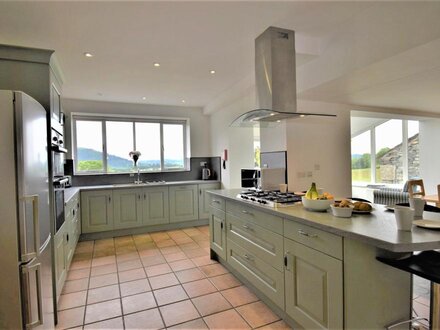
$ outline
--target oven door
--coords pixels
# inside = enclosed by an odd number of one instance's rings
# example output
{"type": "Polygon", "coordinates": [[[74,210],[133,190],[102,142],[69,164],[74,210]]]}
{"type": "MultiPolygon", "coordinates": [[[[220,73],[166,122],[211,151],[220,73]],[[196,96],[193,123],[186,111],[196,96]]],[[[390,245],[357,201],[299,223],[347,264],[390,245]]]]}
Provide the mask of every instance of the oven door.
{"type": "Polygon", "coordinates": [[[55,199],[55,205],[56,225],[56,232],[60,229],[63,224],[65,220],[64,206],[65,206],[64,192],[64,188],[56,188],[54,189],[55,199]]]}
{"type": "Polygon", "coordinates": [[[64,168],[65,158],[65,154],[64,152],[52,151],[53,167],[53,177],[55,178],[64,176],[64,168]]]}

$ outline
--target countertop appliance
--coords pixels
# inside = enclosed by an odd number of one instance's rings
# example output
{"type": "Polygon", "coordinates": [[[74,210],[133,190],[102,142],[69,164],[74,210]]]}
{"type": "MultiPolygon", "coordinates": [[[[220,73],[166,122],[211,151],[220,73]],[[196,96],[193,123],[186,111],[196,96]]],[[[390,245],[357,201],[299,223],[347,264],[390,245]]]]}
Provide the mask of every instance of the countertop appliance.
{"type": "Polygon", "coordinates": [[[250,202],[270,207],[286,207],[294,205],[296,203],[301,201],[301,196],[291,193],[281,193],[280,191],[272,190],[268,191],[262,190],[248,189],[250,190],[243,191],[237,195],[237,198],[250,202]]]}
{"type": "Polygon", "coordinates": [[[211,170],[208,168],[207,163],[205,163],[203,168],[202,169],[202,180],[209,180],[211,177],[211,170]]]}
{"type": "Polygon", "coordinates": [[[35,100],[22,92],[0,91],[0,153],[2,157],[0,164],[0,187],[2,187],[2,197],[0,201],[1,226],[0,237],[0,302],[0,328],[5,329],[38,328],[50,329],[54,328],[54,300],[52,276],[52,248],[51,225],[49,207],[49,191],[47,121],[46,110],[35,100]]]}

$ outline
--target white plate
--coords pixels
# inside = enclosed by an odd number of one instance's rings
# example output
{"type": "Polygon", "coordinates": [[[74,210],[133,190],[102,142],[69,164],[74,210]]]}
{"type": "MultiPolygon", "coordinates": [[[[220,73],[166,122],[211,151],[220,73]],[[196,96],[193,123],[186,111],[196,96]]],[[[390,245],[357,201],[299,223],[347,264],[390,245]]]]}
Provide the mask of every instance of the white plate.
{"type": "Polygon", "coordinates": [[[356,214],[370,214],[373,210],[374,212],[374,208],[373,208],[369,211],[362,211],[353,209],[353,212],[351,213],[356,214]]]}
{"type": "Polygon", "coordinates": [[[394,212],[395,208],[395,205],[386,205],[385,208],[386,210],[394,212]]]}
{"type": "Polygon", "coordinates": [[[423,219],[421,220],[416,220],[412,223],[419,227],[431,229],[440,229],[440,221],[428,220],[423,219]]]}

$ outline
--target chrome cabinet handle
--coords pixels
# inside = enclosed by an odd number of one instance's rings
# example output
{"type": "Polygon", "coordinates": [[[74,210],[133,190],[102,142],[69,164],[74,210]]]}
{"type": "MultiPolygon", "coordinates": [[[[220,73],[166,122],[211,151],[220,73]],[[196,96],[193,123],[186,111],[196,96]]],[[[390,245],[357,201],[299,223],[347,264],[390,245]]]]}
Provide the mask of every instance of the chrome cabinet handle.
{"type": "Polygon", "coordinates": [[[254,261],[254,258],[248,255],[249,254],[244,254],[243,256],[246,260],[253,261],[254,261]]]}
{"type": "Polygon", "coordinates": [[[213,203],[217,203],[219,204],[222,203],[218,200],[212,200],[213,203]]]}
{"type": "Polygon", "coordinates": [[[314,238],[318,237],[318,235],[314,234],[310,234],[306,232],[301,229],[299,229],[298,232],[299,234],[307,237],[314,238]]]}
{"type": "Polygon", "coordinates": [[[255,230],[248,225],[247,224],[243,225],[243,227],[244,229],[254,231],[252,230],[255,230]]]}
{"type": "Polygon", "coordinates": [[[26,318],[25,325],[25,329],[30,329],[42,324],[43,324],[42,302],[41,289],[41,263],[36,264],[31,266],[27,265],[22,266],[22,276],[24,291],[24,301],[26,318]],[[38,311],[37,309],[38,318],[32,322],[34,318],[32,311],[31,300],[32,302],[32,294],[30,291],[31,286],[29,273],[33,271],[35,268],[35,276],[37,295],[37,299],[38,311]]]}
{"type": "Polygon", "coordinates": [[[253,216],[253,213],[250,212],[245,210],[240,211],[244,214],[253,216]]]}

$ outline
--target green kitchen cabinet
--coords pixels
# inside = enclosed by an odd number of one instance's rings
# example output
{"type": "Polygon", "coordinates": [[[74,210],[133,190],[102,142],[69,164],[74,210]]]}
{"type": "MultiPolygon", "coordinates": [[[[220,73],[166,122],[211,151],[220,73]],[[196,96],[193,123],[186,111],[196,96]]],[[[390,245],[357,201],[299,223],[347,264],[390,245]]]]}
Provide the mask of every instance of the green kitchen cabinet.
{"type": "Polygon", "coordinates": [[[208,219],[210,214],[210,210],[211,202],[210,196],[206,193],[210,190],[215,190],[220,188],[220,183],[207,183],[205,184],[200,184],[198,185],[199,193],[199,219],[208,219]]]}
{"type": "Polygon", "coordinates": [[[288,239],[284,239],[284,245],[286,262],[285,279],[285,303],[286,313],[302,326],[306,329],[343,329],[343,266],[342,261],[299,243],[288,239]]]}
{"type": "Polygon", "coordinates": [[[81,210],[82,232],[87,233],[114,230],[113,207],[113,201],[112,190],[97,190],[95,191],[86,191],[81,193],[81,210]]]}
{"type": "Polygon", "coordinates": [[[167,186],[161,186],[159,187],[145,188],[142,190],[143,196],[143,207],[142,214],[143,212],[142,225],[155,225],[166,224],[170,222],[169,213],[169,191],[167,186]]]}
{"type": "Polygon", "coordinates": [[[217,255],[226,260],[226,225],[225,212],[213,207],[211,209],[209,222],[210,236],[210,245],[212,250],[217,253],[217,255]]]}
{"type": "Polygon", "coordinates": [[[142,226],[142,215],[144,199],[143,196],[142,189],[130,188],[128,189],[117,189],[113,190],[113,213],[114,229],[122,229],[142,226]]]}
{"type": "Polygon", "coordinates": [[[169,189],[170,223],[198,220],[199,216],[198,215],[199,206],[198,205],[198,185],[183,185],[171,186],[169,189]]]}

